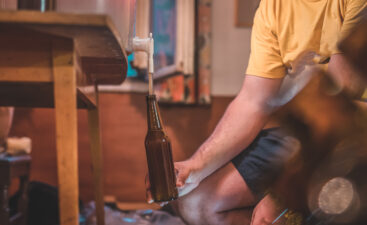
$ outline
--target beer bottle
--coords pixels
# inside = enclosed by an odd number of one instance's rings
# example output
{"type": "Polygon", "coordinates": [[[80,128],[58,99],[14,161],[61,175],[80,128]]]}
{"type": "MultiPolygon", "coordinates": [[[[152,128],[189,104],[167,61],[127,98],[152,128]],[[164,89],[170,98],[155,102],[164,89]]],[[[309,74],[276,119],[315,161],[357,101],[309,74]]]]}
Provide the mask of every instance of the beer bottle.
{"type": "Polygon", "coordinates": [[[172,156],[170,140],[164,131],[157,102],[155,95],[146,95],[147,108],[148,130],[145,141],[146,154],[149,172],[149,181],[150,181],[152,197],[155,202],[161,202],[173,200],[178,197],[178,192],[176,186],[176,180],[172,156]]]}
{"type": "Polygon", "coordinates": [[[56,0],[18,0],[18,9],[25,10],[38,10],[42,12],[47,11],[51,11],[55,10],[56,4],[56,0]]]}

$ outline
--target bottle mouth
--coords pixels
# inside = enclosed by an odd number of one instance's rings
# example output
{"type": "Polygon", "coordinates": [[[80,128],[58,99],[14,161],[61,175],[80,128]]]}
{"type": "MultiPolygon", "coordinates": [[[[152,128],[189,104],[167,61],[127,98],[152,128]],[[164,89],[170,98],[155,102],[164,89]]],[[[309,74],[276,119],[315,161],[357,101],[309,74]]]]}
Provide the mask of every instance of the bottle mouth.
{"type": "Polygon", "coordinates": [[[150,94],[146,95],[146,99],[149,100],[156,100],[156,95],[155,94],[149,95],[150,94]]]}

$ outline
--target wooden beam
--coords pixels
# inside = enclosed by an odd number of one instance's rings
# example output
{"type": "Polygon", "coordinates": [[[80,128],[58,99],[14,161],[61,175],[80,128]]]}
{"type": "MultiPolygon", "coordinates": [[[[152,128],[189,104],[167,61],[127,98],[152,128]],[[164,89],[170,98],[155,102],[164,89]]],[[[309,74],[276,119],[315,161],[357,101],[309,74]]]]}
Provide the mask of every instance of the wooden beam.
{"type": "Polygon", "coordinates": [[[97,225],[105,225],[104,212],[104,203],[103,180],[103,160],[101,144],[100,127],[99,121],[98,102],[98,94],[97,96],[97,107],[92,109],[88,109],[88,117],[89,133],[91,153],[92,165],[93,182],[94,190],[94,197],[96,204],[96,209],[97,225]]]}
{"type": "Polygon", "coordinates": [[[50,41],[46,38],[39,35],[33,39],[18,30],[17,33],[13,33],[0,24],[0,29],[1,33],[0,38],[0,82],[53,82],[51,67],[50,54],[50,41]]]}
{"type": "Polygon", "coordinates": [[[58,12],[46,12],[22,10],[12,10],[6,11],[8,10],[2,10],[0,14],[0,22],[13,23],[20,23],[25,24],[23,23],[36,24],[51,24],[74,25],[78,25],[99,26],[106,26],[107,24],[105,15],[89,14],[62,13],[58,12]]]}
{"type": "Polygon", "coordinates": [[[74,56],[72,40],[54,39],[52,43],[52,56],[54,80],[54,91],[56,119],[56,140],[57,154],[58,176],[59,197],[60,225],[79,225],[78,188],[78,178],[77,141],[77,120],[76,81],[75,70],[73,66],[74,56]]]}

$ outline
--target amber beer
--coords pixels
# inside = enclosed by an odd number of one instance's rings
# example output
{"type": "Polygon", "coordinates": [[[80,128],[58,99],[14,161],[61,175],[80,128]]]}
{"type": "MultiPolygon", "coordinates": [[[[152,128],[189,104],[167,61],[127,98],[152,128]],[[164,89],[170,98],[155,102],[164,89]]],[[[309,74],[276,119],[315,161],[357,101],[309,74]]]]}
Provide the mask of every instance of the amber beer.
{"type": "Polygon", "coordinates": [[[170,140],[164,131],[157,102],[155,94],[146,96],[147,107],[148,129],[145,141],[146,154],[147,158],[149,173],[149,181],[150,181],[152,197],[155,202],[161,202],[173,200],[178,197],[178,192],[176,186],[176,180],[172,156],[170,140]]]}

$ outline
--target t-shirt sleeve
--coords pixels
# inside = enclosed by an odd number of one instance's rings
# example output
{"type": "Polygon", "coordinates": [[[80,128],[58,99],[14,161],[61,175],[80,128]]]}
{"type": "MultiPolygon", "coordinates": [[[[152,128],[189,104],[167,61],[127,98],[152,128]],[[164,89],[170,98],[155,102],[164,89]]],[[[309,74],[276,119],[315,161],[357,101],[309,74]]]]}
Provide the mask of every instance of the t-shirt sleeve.
{"type": "Polygon", "coordinates": [[[364,15],[367,11],[365,11],[363,15],[362,11],[367,9],[367,0],[347,0],[345,7],[345,10],[343,23],[341,29],[341,37],[343,37],[346,35],[350,33],[350,32],[354,27],[356,25],[360,22],[364,15]]]}
{"type": "MultiPolygon", "coordinates": [[[[362,19],[365,15],[366,18],[367,10],[367,0],[346,0],[344,8],[343,21],[339,35],[339,41],[342,41],[353,29],[362,19]]],[[[341,52],[337,47],[336,49],[333,53],[333,54],[337,53],[341,53],[341,52]]]]}
{"type": "Polygon", "coordinates": [[[248,66],[245,74],[269,78],[280,78],[284,77],[286,73],[286,69],[281,57],[280,52],[279,44],[275,33],[275,29],[272,26],[275,21],[275,16],[274,7],[269,4],[269,0],[262,0],[257,11],[255,15],[254,22],[252,30],[251,43],[251,51],[248,66]]]}

